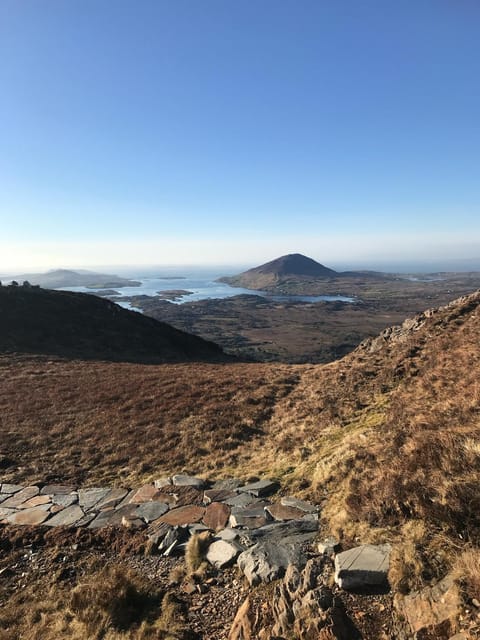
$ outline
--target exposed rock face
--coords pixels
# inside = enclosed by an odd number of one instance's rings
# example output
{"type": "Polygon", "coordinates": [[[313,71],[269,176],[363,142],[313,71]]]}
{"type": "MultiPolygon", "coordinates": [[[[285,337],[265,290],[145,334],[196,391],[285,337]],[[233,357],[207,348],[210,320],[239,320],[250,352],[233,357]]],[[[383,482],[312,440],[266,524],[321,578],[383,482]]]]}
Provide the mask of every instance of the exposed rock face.
{"type": "Polygon", "coordinates": [[[257,629],[254,622],[255,637],[265,640],[275,640],[287,638],[294,638],[298,640],[356,640],[361,637],[358,631],[346,614],[340,602],[336,600],[330,588],[324,584],[324,559],[313,559],[308,561],[302,573],[292,564],[288,566],[283,581],[275,587],[270,606],[270,613],[275,623],[267,628],[257,629]]]}
{"type": "Polygon", "coordinates": [[[293,564],[297,566],[305,566],[306,559],[302,552],[300,545],[290,544],[281,544],[267,539],[256,544],[242,553],[238,559],[238,565],[246,577],[250,585],[256,585],[262,582],[270,582],[282,576],[289,564],[293,564]]]}
{"type": "Polygon", "coordinates": [[[388,574],[390,553],[391,549],[390,545],[387,544],[383,545],[363,545],[338,554],[335,558],[335,581],[342,589],[353,589],[386,583],[388,574]]]}
{"type": "Polygon", "coordinates": [[[425,636],[439,638],[449,638],[456,631],[454,622],[458,617],[461,611],[462,600],[458,588],[450,574],[432,587],[427,587],[418,592],[413,592],[405,596],[398,593],[395,597],[394,603],[400,627],[398,634],[399,640],[406,640],[412,637],[421,637],[425,636]],[[405,621],[404,625],[399,621],[405,621]]]}
{"type": "Polygon", "coordinates": [[[228,638],[228,640],[253,640],[254,636],[253,635],[255,621],[252,612],[250,598],[247,598],[238,610],[232,625],[228,638]]]}

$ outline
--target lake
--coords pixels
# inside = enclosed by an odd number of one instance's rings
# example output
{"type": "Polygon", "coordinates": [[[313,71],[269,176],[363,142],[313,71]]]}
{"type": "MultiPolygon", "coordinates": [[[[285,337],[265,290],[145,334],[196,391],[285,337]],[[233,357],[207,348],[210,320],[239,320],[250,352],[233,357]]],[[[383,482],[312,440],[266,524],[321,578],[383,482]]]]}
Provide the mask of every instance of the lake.
{"type": "MultiPolygon", "coordinates": [[[[261,296],[273,301],[311,302],[330,301],[355,302],[354,298],[342,296],[282,296],[270,294],[266,292],[253,290],[237,287],[232,287],[227,284],[215,281],[220,277],[228,275],[228,270],[216,271],[208,269],[198,269],[194,271],[174,270],[170,269],[166,271],[159,268],[158,272],[152,272],[122,273],[122,276],[141,282],[141,286],[117,288],[113,287],[120,295],[114,299],[117,303],[127,308],[132,308],[127,300],[122,302],[122,298],[140,295],[156,296],[159,292],[173,290],[184,290],[193,292],[189,295],[185,295],[171,301],[177,304],[208,299],[223,299],[244,294],[261,296]]],[[[94,290],[83,287],[66,287],[62,289],[74,292],[94,293],[94,290]]]]}

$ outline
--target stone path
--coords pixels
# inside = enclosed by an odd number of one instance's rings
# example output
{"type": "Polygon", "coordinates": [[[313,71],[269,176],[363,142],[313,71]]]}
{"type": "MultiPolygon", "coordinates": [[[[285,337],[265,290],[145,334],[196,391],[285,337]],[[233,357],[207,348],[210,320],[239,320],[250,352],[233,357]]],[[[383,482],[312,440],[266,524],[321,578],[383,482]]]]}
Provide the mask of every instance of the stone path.
{"type": "Polygon", "coordinates": [[[274,579],[283,573],[290,561],[304,565],[302,546],[315,537],[318,529],[318,507],[293,497],[272,497],[279,490],[279,484],[268,479],[246,484],[235,478],[209,483],[199,478],[183,475],[174,475],[134,489],[101,487],[81,488],[69,485],[37,485],[25,487],[6,483],[0,484],[0,524],[101,528],[106,527],[125,527],[132,530],[144,530],[154,551],[165,556],[182,552],[192,534],[204,532],[210,537],[207,558],[210,563],[220,569],[237,560],[251,584],[274,579]]]}

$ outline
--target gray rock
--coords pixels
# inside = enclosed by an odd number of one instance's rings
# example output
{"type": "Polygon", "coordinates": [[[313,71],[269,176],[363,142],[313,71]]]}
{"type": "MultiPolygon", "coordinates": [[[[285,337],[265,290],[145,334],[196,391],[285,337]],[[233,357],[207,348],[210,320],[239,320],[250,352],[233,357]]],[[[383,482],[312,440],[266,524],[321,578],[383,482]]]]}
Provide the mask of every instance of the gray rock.
{"type": "Polygon", "coordinates": [[[0,506],[0,520],[9,516],[15,513],[17,513],[17,510],[13,508],[4,508],[0,506]]]}
{"type": "Polygon", "coordinates": [[[77,503],[78,501],[78,495],[76,492],[71,494],[60,494],[52,496],[52,503],[60,506],[67,507],[77,503]]]}
{"type": "Polygon", "coordinates": [[[203,479],[187,475],[179,474],[173,476],[171,480],[174,486],[190,486],[194,487],[198,489],[202,489],[207,485],[203,479]]]}
{"type": "Polygon", "coordinates": [[[248,529],[256,529],[264,526],[267,522],[266,517],[262,516],[246,516],[239,514],[232,514],[229,518],[229,525],[232,527],[245,527],[248,529]]]}
{"type": "Polygon", "coordinates": [[[302,519],[300,520],[294,520],[283,522],[273,522],[251,532],[250,536],[256,541],[263,539],[273,539],[281,541],[285,540],[290,541],[294,541],[298,540],[305,541],[313,540],[318,530],[318,521],[310,521],[302,519]]]}
{"type": "Polygon", "coordinates": [[[367,545],[360,546],[338,554],[335,558],[335,581],[337,585],[344,589],[353,589],[386,583],[389,566],[389,559],[391,548],[390,544],[378,545],[367,545]]]}
{"type": "Polygon", "coordinates": [[[275,492],[279,489],[279,482],[265,479],[259,481],[242,486],[238,488],[238,492],[247,493],[256,497],[262,497],[270,495],[275,492]]]}
{"type": "Polygon", "coordinates": [[[153,544],[158,545],[164,538],[167,534],[173,527],[165,523],[159,523],[152,526],[148,528],[148,538],[153,544]]]}
{"type": "Polygon", "coordinates": [[[71,526],[76,524],[80,520],[84,517],[84,513],[82,509],[77,505],[71,505],[53,516],[45,523],[48,526],[71,526]]]}
{"type": "Polygon", "coordinates": [[[288,496],[283,496],[280,501],[281,505],[295,508],[305,512],[306,513],[315,513],[319,511],[319,507],[303,500],[298,499],[294,497],[288,496]]]}
{"type": "Polygon", "coordinates": [[[22,490],[24,487],[20,485],[6,483],[2,483],[1,486],[1,493],[4,494],[13,494],[18,492],[22,490]]]}
{"type": "Polygon", "coordinates": [[[109,526],[120,527],[122,524],[123,517],[134,517],[138,505],[134,504],[127,504],[120,508],[106,510],[99,512],[89,524],[89,528],[94,529],[109,526]]]}
{"type": "Polygon", "coordinates": [[[213,483],[212,489],[219,490],[228,490],[233,491],[237,489],[244,483],[240,480],[235,478],[229,478],[227,479],[219,480],[213,483]]]}
{"type": "Polygon", "coordinates": [[[118,488],[113,488],[107,493],[105,497],[95,504],[95,510],[101,511],[102,510],[115,507],[126,497],[128,493],[128,489],[118,488]]]}
{"type": "Polygon", "coordinates": [[[134,513],[135,516],[144,520],[148,523],[152,522],[158,518],[166,513],[169,509],[168,505],[162,503],[153,501],[144,503],[138,506],[134,513]]]}
{"type": "Polygon", "coordinates": [[[233,563],[238,556],[243,550],[241,546],[233,541],[228,541],[219,539],[212,542],[208,548],[206,555],[207,561],[218,569],[222,569],[233,563]]]}
{"type": "Polygon", "coordinates": [[[15,512],[7,517],[7,521],[12,524],[19,525],[38,525],[43,523],[50,515],[49,511],[51,504],[44,504],[22,510],[15,510],[15,512]]]}
{"type": "Polygon", "coordinates": [[[283,576],[288,565],[292,564],[298,567],[302,567],[306,564],[306,559],[301,549],[301,544],[284,544],[277,541],[266,540],[258,543],[252,547],[242,552],[237,559],[237,564],[246,577],[250,585],[254,586],[262,582],[269,582],[277,579],[283,576]]]}
{"type": "Polygon", "coordinates": [[[40,494],[43,495],[68,494],[76,490],[76,487],[69,485],[46,485],[41,489],[40,494]]]}
{"type": "Polygon", "coordinates": [[[188,529],[190,534],[199,533],[206,531],[210,531],[209,527],[208,527],[202,523],[194,523],[190,525],[188,525],[188,529]]]}
{"type": "Polygon", "coordinates": [[[158,545],[158,551],[165,556],[169,556],[180,544],[184,542],[187,536],[186,530],[179,526],[175,526],[170,528],[158,545]]]}
{"type": "Polygon", "coordinates": [[[106,488],[90,488],[86,489],[79,489],[78,492],[79,504],[86,512],[93,508],[95,505],[105,498],[105,496],[109,493],[110,489],[106,488]]]}
{"type": "Polygon", "coordinates": [[[18,508],[21,504],[38,495],[40,490],[37,486],[28,486],[15,493],[3,502],[2,505],[9,508],[18,508]]]}
{"type": "Polygon", "coordinates": [[[239,539],[240,535],[238,531],[238,530],[231,528],[226,528],[216,533],[215,536],[217,539],[221,539],[227,541],[233,541],[239,539]]]}
{"type": "Polygon", "coordinates": [[[224,503],[230,506],[235,507],[235,506],[240,507],[247,506],[259,501],[258,499],[250,495],[245,493],[241,493],[231,497],[223,500],[224,503]]]}

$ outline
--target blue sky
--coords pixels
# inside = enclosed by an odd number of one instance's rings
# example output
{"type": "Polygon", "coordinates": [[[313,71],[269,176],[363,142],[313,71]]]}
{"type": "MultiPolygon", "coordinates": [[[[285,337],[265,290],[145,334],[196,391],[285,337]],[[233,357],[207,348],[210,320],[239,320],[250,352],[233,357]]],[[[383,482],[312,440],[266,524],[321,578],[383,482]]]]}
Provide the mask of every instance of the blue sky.
{"type": "Polygon", "coordinates": [[[118,264],[231,263],[254,264],[287,252],[303,252],[325,263],[439,260],[480,257],[480,4],[475,0],[294,0],[187,0],[0,0],[0,272],[10,268],[118,264]]]}

